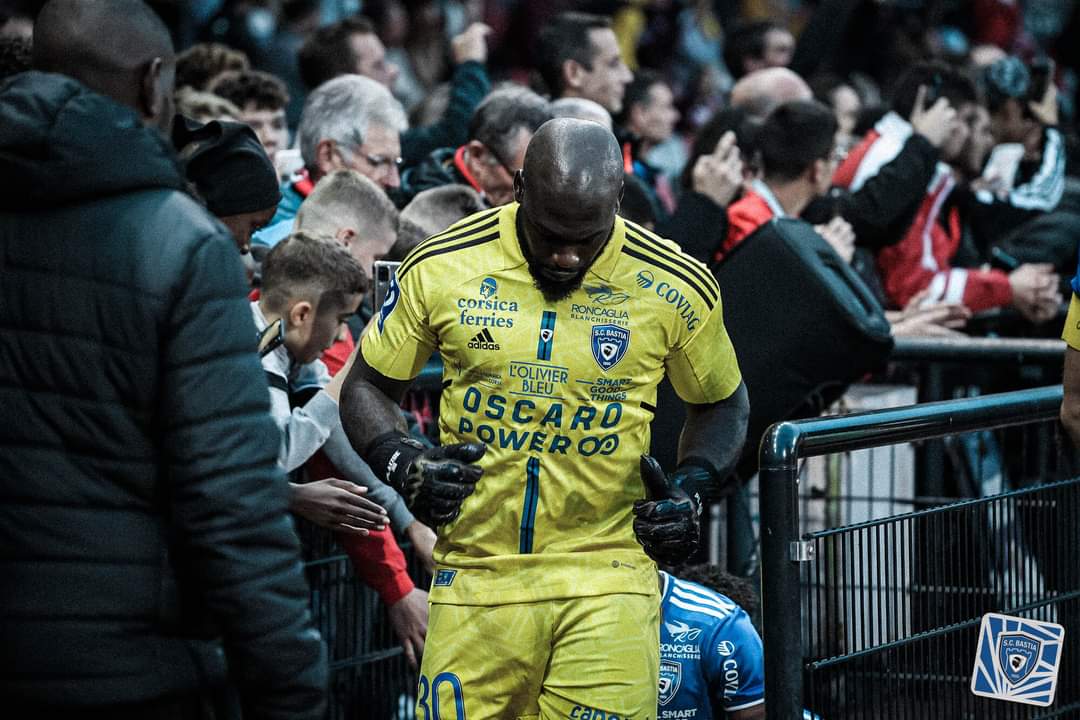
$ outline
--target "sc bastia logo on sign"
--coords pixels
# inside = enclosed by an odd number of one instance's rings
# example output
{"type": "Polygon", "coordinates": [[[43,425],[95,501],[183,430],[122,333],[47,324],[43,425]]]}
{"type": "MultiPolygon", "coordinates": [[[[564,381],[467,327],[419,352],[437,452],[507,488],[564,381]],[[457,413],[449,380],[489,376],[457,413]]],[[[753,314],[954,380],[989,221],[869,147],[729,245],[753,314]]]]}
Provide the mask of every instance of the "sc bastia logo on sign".
{"type": "Polygon", "coordinates": [[[998,657],[1003,673],[1011,684],[1017,684],[1026,679],[1036,667],[1041,647],[1041,640],[1034,638],[1022,633],[1011,633],[1002,635],[999,639],[998,657]]]}
{"type": "Polygon", "coordinates": [[[996,699],[1045,707],[1053,703],[1063,646],[1064,628],[1058,624],[992,613],[987,613],[982,620],[971,687],[973,694],[996,699]]]}
{"type": "Polygon", "coordinates": [[[594,358],[602,370],[606,372],[616,365],[625,355],[628,349],[630,340],[630,330],[611,324],[592,326],[591,347],[594,358]]]}

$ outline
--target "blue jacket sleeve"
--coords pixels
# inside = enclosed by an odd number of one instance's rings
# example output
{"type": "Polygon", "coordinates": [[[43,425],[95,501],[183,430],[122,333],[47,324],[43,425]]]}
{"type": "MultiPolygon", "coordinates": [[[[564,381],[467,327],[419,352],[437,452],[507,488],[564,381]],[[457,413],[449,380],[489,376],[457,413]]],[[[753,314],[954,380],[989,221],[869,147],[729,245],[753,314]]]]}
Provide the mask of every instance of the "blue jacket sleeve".
{"type": "Polygon", "coordinates": [[[490,90],[490,82],[484,65],[476,61],[468,61],[456,67],[451,80],[451,92],[447,109],[441,120],[433,125],[409,129],[402,133],[400,139],[403,169],[417,164],[437,149],[460,146],[467,141],[468,123],[476,107],[490,90]]]}
{"type": "Polygon", "coordinates": [[[737,608],[726,621],[718,626],[709,643],[702,646],[702,656],[714,708],[722,707],[729,712],[753,706],[764,701],[764,671],[762,642],[749,617],[742,608],[737,608]]]}

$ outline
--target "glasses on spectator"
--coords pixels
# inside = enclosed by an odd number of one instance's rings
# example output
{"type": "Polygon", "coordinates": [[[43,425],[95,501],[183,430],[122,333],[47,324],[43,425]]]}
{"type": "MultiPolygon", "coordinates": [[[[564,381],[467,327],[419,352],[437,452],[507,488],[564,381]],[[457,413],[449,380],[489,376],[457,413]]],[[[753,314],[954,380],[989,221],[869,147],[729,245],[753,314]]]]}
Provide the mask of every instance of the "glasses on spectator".
{"type": "Polygon", "coordinates": [[[383,168],[390,169],[395,168],[399,170],[404,162],[401,156],[392,156],[374,153],[367,153],[362,150],[362,143],[348,148],[343,143],[335,143],[337,151],[348,164],[352,158],[358,156],[362,158],[375,169],[383,168]]]}
{"type": "Polygon", "coordinates": [[[389,168],[393,167],[400,170],[403,160],[401,156],[393,157],[379,154],[363,153],[359,154],[371,165],[376,168],[384,167],[389,168]]]}
{"type": "Polygon", "coordinates": [[[505,162],[498,152],[489,146],[485,145],[490,158],[487,164],[500,166],[512,179],[515,174],[515,170],[511,168],[509,164],[505,162]]]}

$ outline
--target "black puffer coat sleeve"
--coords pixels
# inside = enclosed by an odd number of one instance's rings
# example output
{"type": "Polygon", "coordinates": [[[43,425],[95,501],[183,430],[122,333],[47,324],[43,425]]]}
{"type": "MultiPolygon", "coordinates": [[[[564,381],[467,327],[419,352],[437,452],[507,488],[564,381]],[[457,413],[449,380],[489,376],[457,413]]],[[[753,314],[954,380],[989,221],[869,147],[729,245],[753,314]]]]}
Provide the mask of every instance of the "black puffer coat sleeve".
{"type": "Polygon", "coordinates": [[[234,244],[225,233],[216,233],[197,242],[178,283],[166,322],[160,397],[166,484],[179,563],[195,572],[193,585],[201,589],[201,600],[224,640],[230,676],[240,691],[247,718],[322,718],[327,681],[325,647],[311,619],[296,533],[287,510],[288,484],[276,465],[280,436],[269,415],[269,396],[255,349],[255,332],[234,244]]]}
{"type": "Polygon", "coordinates": [[[490,91],[491,86],[485,66],[477,61],[468,61],[456,67],[450,82],[450,96],[446,111],[441,119],[432,125],[406,129],[401,135],[400,141],[403,169],[417,165],[435,150],[443,148],[456,148],[469,140],[468,133],[469,121],[477,106],[490,91]]]}

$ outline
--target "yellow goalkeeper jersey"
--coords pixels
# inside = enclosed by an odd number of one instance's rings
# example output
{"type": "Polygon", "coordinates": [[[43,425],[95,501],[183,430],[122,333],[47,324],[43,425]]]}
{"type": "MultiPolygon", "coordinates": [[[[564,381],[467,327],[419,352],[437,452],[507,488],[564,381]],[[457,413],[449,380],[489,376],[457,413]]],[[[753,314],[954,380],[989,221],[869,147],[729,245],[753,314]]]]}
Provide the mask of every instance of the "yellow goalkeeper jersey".
{"type": "Polygon", "coordinates": [[[1061,337],[1067,344],[1075,350],[1080,350],[1080,299],[1074,292],[1071,298],[1066,320],[1061,337]]]}
{"type": "Polygon", "coordinates": [[[636,541],[632,529],[632,503],[645,496],[638,459],[649,448],[657,385],[666,373],[681,398],[690,403],[709,403],[728,398],[742,382],[734,351],[724,327],[719,288],[709,271],[675,244],[620,218],[579,289],[563,301],[548,302],[535,286],[515,233],[516,203],[473,215],[417,246],[402,263],[383,304],[360,341],[365,362],[385,376],[403,381],[415,377],[434,351],[440,352],[445,366],[438,418],[442,444],[478,441],[487,444],[482,477],[454,522],[440,529],[435,554],[438,568],[431,589],[431,602],[468,605],[492,605],[615,593],[657,594],[656,569],[636,541]]]}

